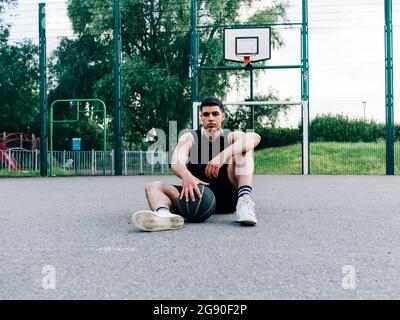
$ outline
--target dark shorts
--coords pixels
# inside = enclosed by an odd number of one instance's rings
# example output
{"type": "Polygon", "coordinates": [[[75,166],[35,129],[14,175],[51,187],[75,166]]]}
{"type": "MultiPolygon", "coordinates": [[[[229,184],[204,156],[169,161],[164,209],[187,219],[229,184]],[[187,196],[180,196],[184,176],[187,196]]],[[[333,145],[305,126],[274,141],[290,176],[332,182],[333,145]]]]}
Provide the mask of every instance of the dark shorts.
{"type": "MultiPolygon", "coordinates": [[[[216,198],[216,208],[215,213],[220,214],[233,213],[236,209],[238,198],[238,191],[231,183],[229,179],[226,176],[221,178],[208,180],[210,184],[209,187],[213,192],[216,198]]],[[[176,188],[180,194],[182,190],[182,186],[173,185],[176,188]]],[[[175,208],[174,209],[175,213],[179,214],[175,208]]]]}

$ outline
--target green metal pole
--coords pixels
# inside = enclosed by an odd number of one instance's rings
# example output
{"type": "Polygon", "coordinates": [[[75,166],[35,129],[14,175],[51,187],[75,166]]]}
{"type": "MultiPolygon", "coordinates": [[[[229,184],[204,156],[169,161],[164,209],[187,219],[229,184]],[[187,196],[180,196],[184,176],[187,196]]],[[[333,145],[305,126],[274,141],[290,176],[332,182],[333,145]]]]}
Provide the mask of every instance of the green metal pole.
{"type": "Polygon", "coordinates": [[[46,24],[45,3],[39,3],[39,25],[40,59],[39,63],[40,75],[40,138],[40,175],[43,177],[47,176],[47,94],[46,59],[46,24]]]}
{"type": "Polygon", "coordinates": [[[394,92],[393,83],[393,36],[392,29],[393,31],[392,20],[392,0],[385,0],[385,68],[386,82],[385,80],[386,88],[386,175],[394,175],[394,119],[393,96],[393,90],[394,92]]]}
{"type": "Polygon", "coordinates": [[[50,108],[50,135],[49,139],[50,157],[50,177],[52,177],[53,173],[53,122],[54,124],[53,115],[53,107],[54,103],[53,103],[50,108]]]}
{"type": "MultiPolygon", "coordinates": [[[[302,0],[302,20],[301,39],[302,37],[301,46],[301,62],[302,66],[301,71],[301,93],[302,101],[309,101],[309,59],[308,36],[308,0],[302,0]]],[[[308,154],[308,165],[307,163],[308,169],[308,173],[310,173],[310,157],[308,154]]],[[[309,118],[309,107],[308,110],[308,120],[309,118]]],[[[304,174],[304,169],[302,169],[302,173],[304,174]]],[[[303,163],[304,161],[304,154],[303,156],[303,163]]],[[[307,150],[310,150],[309,146],[307,150]]],[[[306,124],[309,126],[309,123],[306,124]]]]}
{"type": "Polygon", "coordinates": [[[120,0],[114,0],[114,49],[115,53],[114,78],[114,86],[115,94],[114,92],[115,102],[114,126],[115,140],[115,175],[122,175],[122,150],[121,127],[121,62],[122,58],[121,49],[121,11],[120,0]]]}
{"type": "MultiPolygon", "coordinates": [[[[191,98],[193,103],[198,100],[199,91],[198,74],[198,46],[197,23],[197,0],[191,0],[191,98]]],[[[197,115],[192,115],[195,116],[197,115]]]]}
{"type": "Polygon", "coordinates": [[[105,175],[106,169],[106,145],[107,145],[106,141],[107,133],[106,135],[107,127],[107,118],[106,107],[104,102],[102,102],[103,106],[103,124],[104,128],[103,133],[103,170],[103,175],[105,175]]]}

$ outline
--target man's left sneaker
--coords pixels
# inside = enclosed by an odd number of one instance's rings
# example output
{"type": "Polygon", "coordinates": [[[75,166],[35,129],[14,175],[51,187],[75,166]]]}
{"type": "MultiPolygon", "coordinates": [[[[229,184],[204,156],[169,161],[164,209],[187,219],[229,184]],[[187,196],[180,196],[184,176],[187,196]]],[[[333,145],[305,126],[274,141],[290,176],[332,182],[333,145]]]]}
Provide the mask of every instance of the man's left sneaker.
{"type": "Polygon", "coordinates": [[[238,199],[238,202],[236,208],[236,221],[244,225],[247,225],[252,226],[256,224],[257,220],[255,214],[255,204],[252,199],[249,195],[244,195],[238,199]]]}
{"type": "Polygon", "coordinates": [[[134,225],[141,229],[145,231],[155,231],[170,230],[179,229],[183,227],[184,223],[184,219],[180,216],[175,214],[171,214],[167,216],[160,215],[153,211],[144,210],[136,212],[132,215],[132,221],[134,225]]]}

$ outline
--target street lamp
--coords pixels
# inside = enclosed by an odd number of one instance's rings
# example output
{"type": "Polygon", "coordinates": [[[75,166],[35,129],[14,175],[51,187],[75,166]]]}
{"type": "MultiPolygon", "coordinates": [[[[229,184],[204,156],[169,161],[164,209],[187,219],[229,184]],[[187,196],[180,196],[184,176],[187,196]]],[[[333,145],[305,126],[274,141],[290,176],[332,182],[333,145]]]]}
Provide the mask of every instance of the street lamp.
{"type": "Polygon", "coordinates": [[[363,110],[364,120],[365,122],[366,116],[365,112],[367,103],[364,99],[364,101],[362,101],[363,110]]]}

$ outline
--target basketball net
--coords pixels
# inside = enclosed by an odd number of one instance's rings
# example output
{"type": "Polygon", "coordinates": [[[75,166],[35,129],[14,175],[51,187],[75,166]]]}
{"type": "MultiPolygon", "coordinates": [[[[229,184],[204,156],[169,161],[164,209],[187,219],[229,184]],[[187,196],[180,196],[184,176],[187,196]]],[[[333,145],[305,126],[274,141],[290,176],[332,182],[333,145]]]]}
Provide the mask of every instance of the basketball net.
{"type": "Polygon", "coordinates": [[[243,59],[243,63],[245,64],[249,64],[251,61],[251,57],[249,56],[244,56],[243,59]]]}
{"type": "Polygon", "coordinates": [[[247,55],[237,55],[237,57],[243,61],[243,63],[247,65],[248,63],[249,65],[252,60],[254,56],[255,55],[249,54],[245,54],[247,55]]]}

